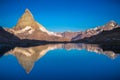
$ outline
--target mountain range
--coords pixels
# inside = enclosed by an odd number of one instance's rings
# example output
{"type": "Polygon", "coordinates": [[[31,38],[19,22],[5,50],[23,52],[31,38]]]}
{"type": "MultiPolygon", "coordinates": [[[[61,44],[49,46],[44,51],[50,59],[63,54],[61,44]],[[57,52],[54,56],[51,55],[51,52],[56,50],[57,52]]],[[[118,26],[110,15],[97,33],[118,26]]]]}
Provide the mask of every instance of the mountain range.
{"type": "Polygon", "coordinates": [[[0,27],[0,43],[19,43],[23,42],[26,43],[31,41],[33,42],[37,41],[41,42],[45,41],[46,42],[79,42],[96,43],[104,43],[108,42],[112,43],[117,42],[115,43],[120,43],[120,27],[115,21],[111,21],[109,22],[105,25],[96,27],[96,28],[85,30],[87,31],[71,32],[66,32],[60,33],[62,32],[56,32],[58,33],[48,31],[45,27],[36,21],[35,20],[31,12],[27,9],[26,9],[24,13],[20,18],[17,23],[13,28],[6,28],[0,27]]]}

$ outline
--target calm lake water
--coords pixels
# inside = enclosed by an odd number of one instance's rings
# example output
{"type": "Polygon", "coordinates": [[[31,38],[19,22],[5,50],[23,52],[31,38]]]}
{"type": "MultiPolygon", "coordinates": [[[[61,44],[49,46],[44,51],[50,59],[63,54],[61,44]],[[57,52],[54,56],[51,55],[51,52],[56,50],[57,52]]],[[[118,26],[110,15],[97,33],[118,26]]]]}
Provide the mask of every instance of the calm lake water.
{"type": "Polygon", "coordinates": [[[120,57],[119,52],[114,51],[110,50],[102,50],[104,49],[97,45],[87,44],[45,44],[47,45],[43,45],[31,47],[15,47],[12,49],[8,49],[0,47],[1,52],[0,63],[0,80],[120,80],[120,57]]]}

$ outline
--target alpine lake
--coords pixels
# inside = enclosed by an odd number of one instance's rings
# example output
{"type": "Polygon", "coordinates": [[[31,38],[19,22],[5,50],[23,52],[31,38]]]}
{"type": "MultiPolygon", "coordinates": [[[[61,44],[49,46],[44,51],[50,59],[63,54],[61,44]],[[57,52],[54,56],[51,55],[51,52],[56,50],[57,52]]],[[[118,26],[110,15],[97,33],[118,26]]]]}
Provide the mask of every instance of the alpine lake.
{"type": "Polygon", "coordinates": [[[0,45],[0,80],[120,80],[120,47],[118,46],[114,50],[114,47],[110,47],[104,48],[107,46],[102,46],[95,44],[90,44],[78,43],[74,44],[72,43],[69,43],[65,44],[48,44],[35,46],[23,47],[11,47],[3,45],[0,45]]]}

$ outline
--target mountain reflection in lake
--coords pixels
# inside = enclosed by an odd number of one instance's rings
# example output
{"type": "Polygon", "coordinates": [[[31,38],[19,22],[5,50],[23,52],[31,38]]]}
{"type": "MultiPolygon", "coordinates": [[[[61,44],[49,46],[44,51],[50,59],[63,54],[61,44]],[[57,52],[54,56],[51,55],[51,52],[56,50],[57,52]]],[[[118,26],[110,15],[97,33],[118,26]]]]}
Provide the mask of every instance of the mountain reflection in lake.
{"type": "Polygon", "coordinates": [[[117,79],[115,80],[119,79],[118,74],[119,72],[120,74],[120,68],[119,70],[120,65],[119,48],[117,51],[113,50],[104,50],[101,46],[94,44],[85,44],[79,43],[81,44],[75,44],[70,43],[66,44],[49,44],[31,47],[16,47],[9,49],[8,48],[5,52],[4,48],[0,47],[1,51],[0,50],[1,54],[4,53],[2,57],[0,59],[0,66],[2,66],[0,69],[0,80],[4,80],[12,78],[13,79],[19,79],[18,77],[20,77],[16,73],[14,74],[14,72],[20,71],[21,79],[22,80],[30,79],[28,80],[39,80],[38,78],[42,79],[43,80],[55,80],[62,79],[60,80],[81,79],[87,79],[89,80],[90,78],[95,79],[99,78],[98,77],[102,76],[102,77],[98,79],[108,79],[110,80],[117,79]],[[25,73],[21,72],[25,70],[27,74],[25,75],[29,77],[26,77],[21,75],[25,73]],[[45,74],[43,70],[41,70],[41,68],[45,68],[46,70],[46,67],[48,71],[45,70],[46,73],[45,74]],[[19,65],[20,64],[23,67],[19,70],[17,70],[15,69],[19,69],[19,65]],[[106,70],[106,72],[102,72],[102,68],[106,70]],[[8,66],[13,65],[14,67],[15,68],[12,68],[8,66]],[[2,62],[6,62],[7,59],[9,59],[7,63],[4,63],[2,62]],[[39,69],[40,68],[40,69],[43,74],[39,72],[39,69]],[[111,75],[108,70],[111,69],[111,75]],[[93,69],[93,73],[92,74],[91,69],[93,69]],[[6,76],[9,76],[9,78],[4,77],[6,76]],[[11,55],[12,55],[16,58],[13,58],[11,55]],[[6,70],[7,67],[9,67],[9,69],[6,70]],[[83,70],[80,70],[81,66],[83,70]],[[13,74],[16,75],[13,77],[12,73],[13,74]],[[93,62],[95,63],[91,63],[90,60],[93,62]],[[12,70],[14,70],[15,71],[9,72],[12,70]],[[96,77],[96,78],[93,76],[94,75],[96,75],[96,77]],[[98,73],[100,74],[98,75],[95,74],[98,73]],[[18,65],[17,63],[18,60],[18,63],[20,63],[18,65]],[[14,65],[12,62],[15,62],[14,65]],[[88,78],[84,77],[87,76],[88,76],[88,78]],[[38,66],[40,67],[36,67],[34,66],[38,66]],[[31,75],[29,74],[33,74],[33,76],[31,75]],[[39,77],[37,76],[39,73],[39,77]],[[8,58],[12,57],[11,59],[8,58]],[[10,62],[13,64],[8,63],[10,62]],[[85,70],[83,69],[87,69],[88,70],[85,70]],[[41,59],[42,61],[42,62],[40,61],[41,59]],[[89,64],[86,64],[87,62],[89,64]],[[107,67],[110,67],[108,69],[107,67]],[[102,55],[97,55],[100,54],[102,55]],[[58,61],[57,63],[55,62],[58,61]],[[34,71],[31,70],[33,69],[34,71]],[[57,76],[52,76],[55,75],[57,76]],[[94,62],[93,60],[94,58],[94,62]],[[84,63],[85,61],[86,63],[84,63]],[[17,65],[17,67],[15,66],[17,65]],[[72,54],[69,54],[70,53],[72,54]],[[12,60],[13,59],[15,60],[12,60]],[[53,61],[54,60],[56,61],[53,61]],[[109,63],[106,63],[107,62],[109,63]],[[71,65],[73,66],[70,66],[71,65]],[[88,65],[88,68],[87,67],[88,65]],[[63,71],[60,71],[61,70],[63,71]],[[72,71],[69,71],[70,70],[72,71]],[[59,72],[56,72],[57,71],[59,72]],[[109,76],[111,77],[108,77],[109,76]]]}

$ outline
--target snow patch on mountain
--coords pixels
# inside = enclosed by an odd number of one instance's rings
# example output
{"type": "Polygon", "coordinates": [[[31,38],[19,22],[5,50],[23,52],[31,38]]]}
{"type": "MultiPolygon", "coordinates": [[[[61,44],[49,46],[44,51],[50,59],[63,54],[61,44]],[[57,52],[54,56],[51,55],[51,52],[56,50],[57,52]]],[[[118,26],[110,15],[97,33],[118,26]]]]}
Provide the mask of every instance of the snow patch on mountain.
{"type": "Polygon", "coordinates": [[[48,31],[48,30],[38,23],[36,23],[40,25],[39,28],[41,31],[45,32],[49,35],[52,36],[56,36],[61,37],[63,36],[59,35],[56,33],[48,31]]]}
{"type": "Polygon", "coordinates": [[[26,27],[22,29],[17,31],[13,30],[14,33],[17,34],[23,33],[27,31],[28,31],[29,34],[32,34],[34,32],[34,28],[33,30],[31,26],[26,26],[26,27]]]}

